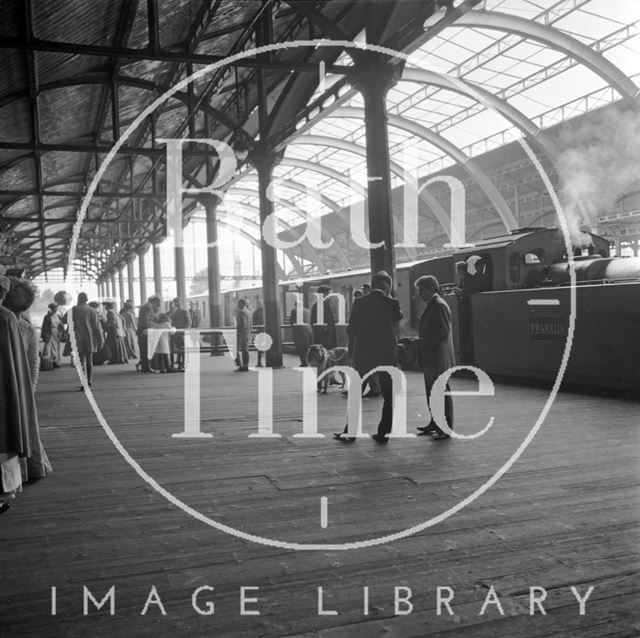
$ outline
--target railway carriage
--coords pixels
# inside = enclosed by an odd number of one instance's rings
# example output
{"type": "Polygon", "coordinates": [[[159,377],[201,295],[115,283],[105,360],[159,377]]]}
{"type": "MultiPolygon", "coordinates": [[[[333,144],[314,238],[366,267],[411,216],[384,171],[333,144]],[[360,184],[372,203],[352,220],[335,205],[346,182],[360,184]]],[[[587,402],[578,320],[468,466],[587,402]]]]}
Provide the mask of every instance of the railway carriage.
{"type": "MultiPolygon", "coordinates": [[[[471,245],[438,253],[419,261],[397,265],[395,291],[405,316],[399,326],[403,366],[418,367],[413,340],[424,304],[416,295],[413,284],[421,275],[434,274],[441,283],[441,293],[452,310],[454,344],[458,362],[479,367],[489,374],[518,378],[554,380],[561,366],[571,323],[570,274],[566,242],[561,232],[553,228],[523,228],[503,236],[483,240],[471,245]],[[455,267],[460,263],[465,264],[462,276],[455,267]]],[[[576,301],[575,326],[565,376],[566,381],[589,386],[640,391],[640,258],[609,257],[609,241],[590,233],[586,245],[572,247],[576,280],[576,301]]],[[[355,291],[370,280],[369,268],[286,281],[279,284],[279,300],[283,313],[281,322],[285,347],[293,341],[288,319],[297,295],[301,293],[306,307],[313,305],[318,285],[328,284],[345,298],[345,314],[348,319],[355,291]]],[[[236,288],[223,294],[224,325],[233,325],[238,298],[245,297],[253,308],[263,295],[261,286],[236,288]]],[[[202,306],[203,325],[209,325],[207,293],[190,298],[202,306]]],[[[346,325],[338,326],[338,345],[346,345],[346,325]]]]}

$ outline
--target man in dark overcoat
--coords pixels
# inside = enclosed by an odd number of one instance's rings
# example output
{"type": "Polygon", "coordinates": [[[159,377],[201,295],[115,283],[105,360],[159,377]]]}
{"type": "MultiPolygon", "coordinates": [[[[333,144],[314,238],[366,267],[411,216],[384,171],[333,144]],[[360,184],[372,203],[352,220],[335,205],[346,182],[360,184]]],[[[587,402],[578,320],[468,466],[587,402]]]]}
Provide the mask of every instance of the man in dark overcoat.
{"type": "MultiPolygon", "coordinates": [[[[93,354],[99,351],[104,346],[104,340],[103,331],[97,310],[88,305],[88,298],[85,292],[79,292],[77,300],[77,305],[73,307],[71,313],[73,326],[78,354],[80,361],[85,373],[86,381],[89,387],[92,386],[93,354]]],[[[80,389],[87,389],[83,387],[80,389]]]]}
{"type": "MultiPolygon", "coordinates": [[[[398,300],[390,296],[392,285],[392,278],[384,271],[380,271],[372,277],[372,289],[370,293],[354,300],[347,330],[350,346],[353,353],[353,366],[361,377],[378,366],[394,366],[396,362],[396,341],[395,324],[403,318],[398,300]]],[[[372,436],[378,443],[386,443],[392,427],[393,406],[392,379],[388,373],[383,372],[378,374],[380,388],[384,401],[377,433],[372,436]]],[[[333,436],[345,440],[344,433],[333,436]]]]}
{"type": "MultiPolygon", "coordinates": [[[[455,365],[455,359],[451,329],[451,312],[449,306],[438,293],[439,285],[437,278],[431,275],[425,275],[416,280],[415,285],[419,296],[427,304],[419,320],[419,347],[423,371],[427,404],[431,410],[430,402],[433,385],[441,374],[455,365]]],[[[441,430],[432,418],[429,424],[420,428],[424,434],[429,434],[436,440],[450,438],[447,434],[441,430]]],[[[446,394],[444,399],[445,403],[445,417],[449,428],[453,430],[453,404],[451,396],[446,394]]],[[[445,391],[450,392],[448,383],[445,391]]]]}

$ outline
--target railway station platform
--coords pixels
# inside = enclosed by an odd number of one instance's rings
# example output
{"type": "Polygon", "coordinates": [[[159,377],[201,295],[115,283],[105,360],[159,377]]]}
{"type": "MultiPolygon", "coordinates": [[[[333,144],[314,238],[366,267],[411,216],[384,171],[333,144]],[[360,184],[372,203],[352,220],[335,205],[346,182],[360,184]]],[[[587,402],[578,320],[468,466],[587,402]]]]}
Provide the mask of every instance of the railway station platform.
{"type": "MultiPolygon", "coordinates": [[[[494,416],[490,431],[476,439],[436,441],[424,436],[378,444],[367,438],[350,444],[334,441],[331,435],[345,424],[346,402],[336,386],[318,397],[318,430],[325,438],[299,438],[302,427],[301,373],[293,370],[297,359],[285,354],[285,368],[273,371],[273,430],[279,437],[258,439],[258,373],[235,373],[231,358],[201,355],[201,430],[212,438],[186,439],[171,437],[183,429],[183,374],[137,374],[132,364],[95,368],[93,395],[115,439],[108,438],[69,365],[41,375],[37,396],[42,440],[55,470],[49,477],[25,488],[0,520],[0,636],[79,636],[424,637],[592,637],[640,635],[640,475],[638,468],[640,429],[638,400],[560,392],[538,430],[517,460],[511,459],[532,431],[550,393],[546,388],[495,382],[495,396],[455,396],[456,430],[467,435],[478,431],[494,416]],[[195,517],[229,528],[225,532],[195,517]]],[[[424,423],[425,404],[421,374],[407,371],[408,431],[424,423]]],[[[364,432],[373,433],[381,407],[381,399],[364,399],[364,432]]],[[[453,390],[473,391],[477,385],[470,379],[454,379],[453,390]]]]}

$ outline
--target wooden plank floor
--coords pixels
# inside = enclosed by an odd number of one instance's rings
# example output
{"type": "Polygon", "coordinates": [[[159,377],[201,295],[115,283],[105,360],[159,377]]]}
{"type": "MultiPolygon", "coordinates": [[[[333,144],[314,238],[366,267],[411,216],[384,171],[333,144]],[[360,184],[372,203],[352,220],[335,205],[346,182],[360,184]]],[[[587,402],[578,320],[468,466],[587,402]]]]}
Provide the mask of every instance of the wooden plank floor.
{"type": "MultiPolygon", "coordinates": [[[[295,551],[234,537],[189,516],[150,487],[121,456],[103,430],[81,391],[74,371],[68,366],[43,375],[37,392],[43,442],[55,468],[50,477],[26,488],[0,520],[0,637],[174,636],[469,637],[569,637],[640,636],[640,406],[638,401],[564,393],[558,397],[540,431],[522,455],[494,486],[449,519],[399,540],[360,549],[295,551]],[[83,614],[83,586],[99,601],[114,586],[115,615],[91,605],[83,614]],[[450,613],[436,613],[436,587],[450,587],[454,594],[450,613]],[[545,614],[530,614],[529,588],[546,588],[545,614]],[[214,614],[200,616],[192,606],[192,593],[203,585],[215,588],[197,595],[200,608],[213,601],[214,614]],[[258,587],[245,595],[259,600],[246,606],[261,615],[241,615],[241,587],[258,587]],[[582,617],[571,585],[582,595],[593,586],[582,617]],[[154,585],[167,615],[154,603],[141,613],[154,585]],[[402,598],[411,590],[411,614],[405,602],[395,609],[394,588],[402,598]],[[336,611],[333,615],[318,614],[318,588],[323,587],[323,610],[336,611]],[[493,587],[503,613],[494,602],[480,612],[493,587]],[[56,616],[51,613],[51,587],[57,587],[56,616]],[[368,588],[368,614],[364,610],[364,588],[368,588]]],[[[328,438],[309,440],[292,436],[301,430],[300,374],[291,369],[295,359],[285,356],[286,368],[274,372],[274,428],[283,437],[267,440],[247,437],[257,430],[257,374],[235,374],[230,359],[202,356],[202,430],[215,434],[212,439],[176,440],[170,434],[182,430],[183,375],[137,375],[131,365],[96,368],[94,396],[116,436],[145,472],[187,505],[224,524],[247,533],[293,543],[339,544],[376,538],[415,526],[456,505],[483,484],[510,458],[531,429],[549,394],[545,389],[496,383],[496,397],[456,398],[456,429],[471,434],[495,415],[494,427],[485,435],[472,441],[433,442],[427,436],[380,446],[367,439],[348,446],[329,439],[345,422],[346,403],[336,388],[318,398],[320,431],[328,438]],[[321,528],[321,497],[327,497],[328,525],[321,528]]],[[[420,374],[408,373],[410,431],[421,422],[425,407],[420,374]]],[[[364,426],[371,433],[381,408],[379,400],[366,400],[364,426]]],[[[472,389],[471,381],[455,380],[455,389],[472,389]]]]}

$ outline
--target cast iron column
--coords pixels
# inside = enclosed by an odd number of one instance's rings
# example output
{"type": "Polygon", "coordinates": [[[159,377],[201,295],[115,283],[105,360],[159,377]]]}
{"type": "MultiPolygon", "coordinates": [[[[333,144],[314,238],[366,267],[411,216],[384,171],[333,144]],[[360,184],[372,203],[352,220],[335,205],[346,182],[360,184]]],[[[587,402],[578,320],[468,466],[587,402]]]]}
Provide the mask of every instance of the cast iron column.
{"type": "MultiPolygon", "coordinates": [[[[273,203],[267,194],[273,171],[279,156],[269,145],[270,130],[269,111],[267,96],[267,82],[264,69],[260,68],[256,72],[259,144],[249,156],[258,173],[259,188],[260,227],[262,228],[267,217],[273,213],[273,203]]],[[[276,249],[265,241],[263,232],[261,234],[261,252],[265,331],[272,338],[272,345],[266,352],[266,365],[270,367],[282,367],[282,343],[278,297],[277,262],[276,249]]],[[[269,2],[263,2],[263,11],[255,28],[257,46],[272,44],[273,39],[272,7],[269,2]]],[[[261,61],[267,62],[271,61],[271,53],[260,54],[261,61]]]]}
{"type": "Polygon", "coordinates": [[[162,295],[162,279],[161,256],[160,244],[153,244],[153,262],[154,284],[154,290],[155,294],[161,297],[162,295]]]}
{"type": "MultiPolygon", "coordinates": [[[[122,266],[118,271],[119,294],[120,298],[120,306],[121,308],[126,298],[125,294],[124,278],[122,266]]],[[[118,307],[117,311],[120,309],[118,307]]]]}
{"type": "MultiPolygon", "coordinates": [[[[209,297],[209,318],[211,327],[221,327],[223,323],[220,289],[219,257],[217,243],[218,238],[216,212],[220,199],[215,194],[204,194],[201,199],[206,211],[207,260],[208,265],[207,274],[209,297]]],[[[207,181],[210,183],[211,179],[207,181]]]]}
{"type": "Polygon", "coordinates": [[[184,245],[180,246],[175,246],[174,250],[176,287],[177,292],[177,296],[181,299],[183,304],[185,303],[186,293],[185,272],[184,249],[184,245]]]}
{"type": "Polygon", "coordinates": [[[117,295],[116,281],[116,277],[115,272],[112,272],[110,276],[111,286],[111,294],[110,296],[114,301],[117,295]]]}
{"type": "MultiPolygon", "coordinates": [[[[128,297],[133,303],[135,299],[134,286],[134,280],[133,261],[128,261],[126,265],[127,267],[127,275],[128,293],[128,297]]],[[[141,304],[144,303],[144,299],[141,304]]]]}
{"type": "Polygon", "coordinates": [[[401,72],[401,67],[389,64],[382,55],[366,51],[361,56],[360,70],[356,73],[353,83],[363,96],[365,115],[366,152],[368,181],[367,198],[369,229],[369,241],[373,243],[384,241],[384,245],[370,250],[370,261],[372,274],[382,270],[386,271],[395,279],[394,231],[392,214],[391,195],[390,161],[386,104],[386,93],[397,81],[401,72]]]}
{"type": "MultiPolygon", "coordinates": [[[[277,276],[277,258],[276,249],[265,241],[263,233],[261,233],[261,253],[265,330],[270,336],[273,342],[272,346],[266,353],[266,365],[270,367],[282,367],[282,345],[279,302],[278,295],[279,290],[277,276]]],[[[260,224],[262,228],[267,217],[273,213],[273,203],[267,194],[268,189],[276,162],[276,153],[264,153],[261,149],[257,149],[252,155],[252,162],[258,172],[259,184],[259,194],[260,224]]]]}
{"type": "Polygon", "coordinates": [[[141,251],[138,255],[139,267],[140,283],[139,281],[140,289],[141,305],[145,304],[147,300],[146,279],[146,274],[145,261],[144,259],[145,253],[141,251]]]}

